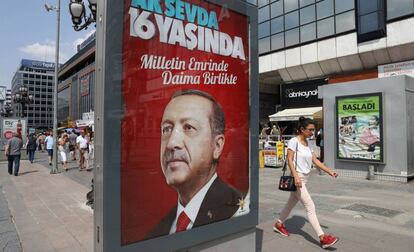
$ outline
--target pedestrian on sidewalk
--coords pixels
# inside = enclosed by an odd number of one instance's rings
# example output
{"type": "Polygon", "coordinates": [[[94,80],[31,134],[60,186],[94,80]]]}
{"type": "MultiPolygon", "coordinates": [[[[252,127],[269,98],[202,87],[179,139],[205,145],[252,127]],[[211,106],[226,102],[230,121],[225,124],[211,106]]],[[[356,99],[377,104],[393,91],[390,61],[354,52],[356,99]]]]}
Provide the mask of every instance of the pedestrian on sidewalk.
{"type": "Polygon", "coordinates": [[[45,137],[42,132],[38,137],[38,150],[41,150],[39,151],[44,152],[44,143],[45,137]]]}
{"type": "Polygon", "coordinates": [[[21,149],[23,146],[23,142],[22,140],[17,133],[13,133],[13,137],[12,138],[8,140],[6,148],[6,153],[8,161],[8,172],[11,176],[13,173],[13,162],[14,164],[14,175],[17,176],[19,171],[21,153],[21,149]]]}
{"type": "Polygon", "coordinates": [[[34,159],[35,152],[37,148],[37,140],[34,134],[30,134],[27,140],[26,146],[28,157],[30,162],[33,163],[34,159]]]}
{"type": "Polygon", "coordinates": [[[52,164],[53,152],[54,144],[53,133],[54,132],[50,131],[48,136],[46,137],[45,142],[48,155],[48,159],[50,167],[52,164]]]}
{"type": "Polygon", "coordinates": [[[70,154],[71,156],[73,161],[76,160],[76,140],[78,136],[75,133],[73,129],[72,130],[68,137],[69,139],[69,148],[70,154]]]}
{"type": "Polygon", "coordinates": [[[307,189],[306,184],[308,180],[312,165],[312,163],[327,173],[335,179],[338,175],[318,160],[307,139],[313,136],[315,129],[315,124],[310,118],[300,117],[299,120],[297,136],[288,141],[287,161],[297,189],[296,191],[290,193],[290,196],[284,208],[280,214],[273,228],[273,230],[285,236],[289,236],[289,233],[283,223],[287,218],[295,205],[300,200],[306,210],[309,221],[320,240],[320,244],[322,248],[328,248],[337,242],[338,238],[331,235],[325,234],[322,230],[317,217],[314,203],[307,189]]]}
{"type": "Polygon", "coordinates": [[[86,138],[86,134],[84,129],[82,129],[80,133],[80,137],[79,135],[76,140],[77,146],[78,149],[80,154],[79,171],[85,170],[83,169],[89,170],[89,154],[88,139],[86,138]]]}
{"type": "Polygon", "coordinates": [[[60,158],[63,168],[65,172],[68,170],[67,165],[67,159],[65,147],[66,143],[68,140],[68,135],[65,133],[63,133],[59,139],[58,142],[58,149],[60,156],[60,158]]]}

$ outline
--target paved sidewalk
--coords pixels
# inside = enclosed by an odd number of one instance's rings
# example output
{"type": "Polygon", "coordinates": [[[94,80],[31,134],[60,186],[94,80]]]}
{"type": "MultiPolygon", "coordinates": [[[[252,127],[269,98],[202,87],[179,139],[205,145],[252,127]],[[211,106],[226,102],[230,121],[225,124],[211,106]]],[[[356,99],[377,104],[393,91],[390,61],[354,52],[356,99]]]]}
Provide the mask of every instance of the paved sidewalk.
{"type": "Polygon", "coordinates": [[[19,176],[10,176],[7,171],[7,164],[4,162],[0,163],[0,188],[7,201],[10,211],[12,219],[15,224],[22,248],[24,252],[37,251],[41,252],[58,251],[93,251],[93,213],[91,209],[85,205],[85,195],[90,189],[61,174],[49,175],[49,169],[37,163],[31,164],[27,161],[22,161],[19,176]]]}
{"type": "MultiPolygon", "coordinates": [[[[413,251],[414,245],[414,182],[406,184],[391,182],[375,181],[338,177],[336,180],[327,175],[321,176],[314,170],[310,180],[307,185],[316,206],[317,215],[323,230],[328,233],[338,236],[341,240],[330,250],[358,252],[362,251],[366,252],[413,251]]],[[[274,221],[282,210],[290,193],[277,190],[276,184],[281,174],[281,169],[266,168],[259,171],[259,221],[258,230],[262,240],[258,240],[258,247],[265,252],[275,251],[304,252],[321,251],[318,238],[307,220],[305,209],[299,201],[285,224],[292,235],[284,237],[272,231],[274,221]]]]}
{"type": "Polygon", "coordinates": [[[17,252],[22,251],[21,245],[19,240],[15,226],[13,222],[11,214],[5,197],[2,191],[2,187],[0,184],[0,251],[7,252],[17,252]]]}

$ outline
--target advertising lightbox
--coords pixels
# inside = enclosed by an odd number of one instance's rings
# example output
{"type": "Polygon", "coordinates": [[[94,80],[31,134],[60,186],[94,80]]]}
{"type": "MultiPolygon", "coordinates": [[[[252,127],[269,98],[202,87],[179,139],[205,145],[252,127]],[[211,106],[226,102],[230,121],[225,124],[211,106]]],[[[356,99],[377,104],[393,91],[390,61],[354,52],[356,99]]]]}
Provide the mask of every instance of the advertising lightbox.
{"type": "Polygon", "coordinates": [[[102,9],[107,11],[104,28],[97,26],[97,83],[97,104],[95,113],[97,166],[104,166],[102,177],[97,176],[97,248],[109,251],[161,251],[182,249],[254,227],[257,222],[257,171],[251,167],[257,167],[258,98],[257,77],[257,41],[253,41],[257,33],[257,8],[242,1],[162,0],[125,0],[121,9],[117,1],[107,0],[102,9]],[[104,70],[101,75],[98,68],[102,65],[104,70]],[[124,17],[118,22],[121,12],[124,17]],[[105,57],[99,60],[99,53],[105,57]]]}
{"type": "Polygon", "coordinates": [[[249,150],[249,24],[246,16],[205,1],[133,1],[128,6],[128,15],[124,22],[123,65],[123,97],[125,112],[122,123],[121,194],[122,219],[121,234],[123,244],[175,233],[179,215],[184,210],[191,220],[189,229],[248,213],[248,205],[243,204],[249,190],[248,154],[249,150]]]}
{"type": "Polygon", "coordinates": [[[341,160],[348,160],[374,162],[383,162],[383,137],[382,133],[383,129],[382,114],[382,93],[374,93],[372,94],[366,94],[336,97],[337,111],[337,158],[341,160]]]}

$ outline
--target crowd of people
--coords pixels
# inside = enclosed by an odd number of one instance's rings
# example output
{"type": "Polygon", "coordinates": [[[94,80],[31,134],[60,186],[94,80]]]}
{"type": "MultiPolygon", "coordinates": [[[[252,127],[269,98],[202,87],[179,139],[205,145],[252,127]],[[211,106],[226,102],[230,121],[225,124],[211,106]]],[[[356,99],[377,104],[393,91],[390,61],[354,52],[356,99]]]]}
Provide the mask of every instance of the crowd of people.
{"type": "MultiPolygon", "coordinates": [[[[68,153],[70,158],[73,162],[79,159],[79,171],[84,171],[82,170],[90,171],[89,160],[93,158],[94,149],[93,142],[93,132],[83,129],[79,130],[75,129],[67,129],[64,131],[59,132],[57,143],[58,161],[62,166],[62,170],[68,171],[68,153]]],[[[47,131],[38,134],[32,133],[27,136],[26,143],[23,143],[21,135],[15,133],[11,139],[9,139],[5,149],[6,156],[7,154],[9,173],[18,176],[21,153],[21,148],[26,148],[26,152],[30,163],[34,162],[36,150],[43,152],[47,151],[49,165],[52,165],[54,145],[53,131],[47,131]],[[14,172],[13,169],[13,164],[14,166],[14,172]]]]}

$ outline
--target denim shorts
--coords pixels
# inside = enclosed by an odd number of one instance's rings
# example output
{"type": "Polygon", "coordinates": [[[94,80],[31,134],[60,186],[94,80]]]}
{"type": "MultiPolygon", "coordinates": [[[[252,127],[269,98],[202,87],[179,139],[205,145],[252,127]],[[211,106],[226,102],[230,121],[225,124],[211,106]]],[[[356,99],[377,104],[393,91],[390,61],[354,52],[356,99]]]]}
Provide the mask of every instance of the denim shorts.
{"type": "Polygon", "coordinates": [[[47,149],[48,156],[53,156],[53,149],[47,149]]]}

